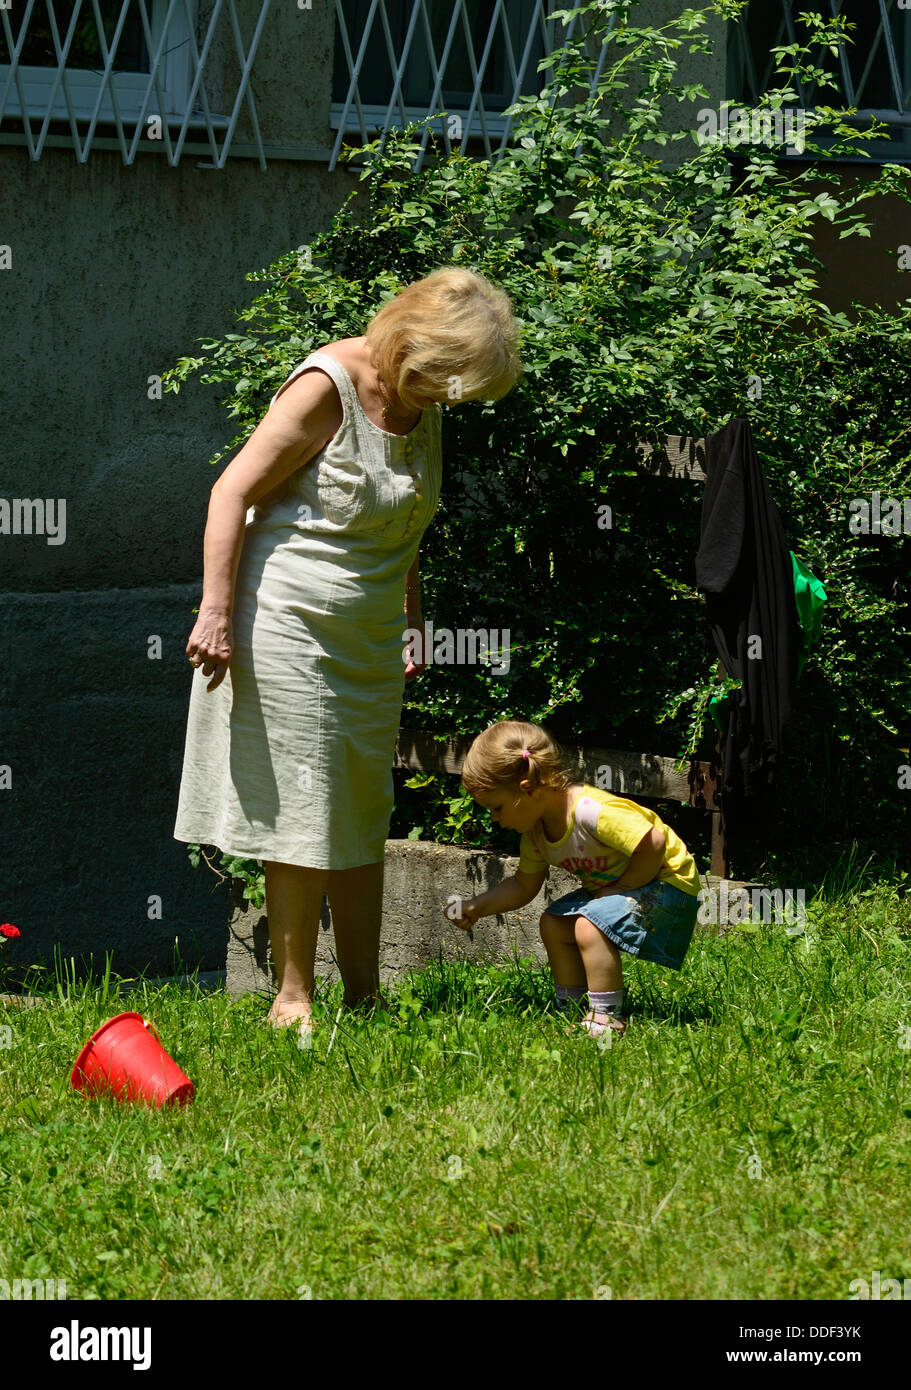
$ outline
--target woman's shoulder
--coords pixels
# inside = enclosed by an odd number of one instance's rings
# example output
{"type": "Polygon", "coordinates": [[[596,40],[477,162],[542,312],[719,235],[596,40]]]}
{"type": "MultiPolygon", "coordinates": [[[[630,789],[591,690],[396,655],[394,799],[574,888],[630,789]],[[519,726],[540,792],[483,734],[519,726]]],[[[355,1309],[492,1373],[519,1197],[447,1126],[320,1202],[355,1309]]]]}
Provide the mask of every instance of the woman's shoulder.
{"type": "Polygon", "coordinates": [[[319,345],[300,362],[277,390],[269,406],[273,405],[280,396],[290,394],[295,408],[298,401],[305,401],[308,407],[315,401],[324,406],[334,406],[333,433],[340,427],[346,390],[353,386],[356,394],[363,370],[363,357],[358,349],[359,339],[344,339],[319,345]],[[327,356],[344,369],[348,382],[330,369],[318,371],[320,354],[327,356]]]}
{"type": "Polygon", "coordinates": [[[367,355],[363,338],[346,338],[326,344],[314,351],[327,353],[332,356],[345,367],[352,379],[356,383],[367,367],[367,355]]]}

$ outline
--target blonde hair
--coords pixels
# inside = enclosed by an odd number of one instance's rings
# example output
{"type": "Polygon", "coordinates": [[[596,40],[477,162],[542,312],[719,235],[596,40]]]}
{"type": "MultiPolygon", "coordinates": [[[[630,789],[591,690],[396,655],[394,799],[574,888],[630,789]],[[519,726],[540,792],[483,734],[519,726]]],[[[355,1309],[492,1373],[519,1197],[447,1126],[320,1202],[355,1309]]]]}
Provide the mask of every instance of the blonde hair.
{"type": "Polygon", "coordinates": [[[465,268],[446,266],[408,285],[378,311],[367,327],[365,338],[373,361],[387,388],[411,409],[422,408],[428,398],[439,400],[449,399],[453,376],[460,379],[459,399],[472,398],[499,400],[510,391],[524,370],[517,352],[518,329],[509,296],[481,275],[465,268]]]}
{"type": "Polygon", "coordinates": [[[473,741],[464,760],[461,777],[463,786],[471,795],[514,785],[527,777],[532,787],[542,786],[562,790],[572,785],[568,756],[546,729],[538,725],[524,721],[504,720],[489,727],[473,741]],[[526,762],[523,752],[526,748],[529,756],[526,762]]]}

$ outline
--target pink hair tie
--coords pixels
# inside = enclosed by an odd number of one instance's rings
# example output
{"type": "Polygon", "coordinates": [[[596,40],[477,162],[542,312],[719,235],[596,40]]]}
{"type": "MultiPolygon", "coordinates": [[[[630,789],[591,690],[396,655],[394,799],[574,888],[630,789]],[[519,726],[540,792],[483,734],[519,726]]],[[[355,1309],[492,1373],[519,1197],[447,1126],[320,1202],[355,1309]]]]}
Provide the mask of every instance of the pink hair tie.
{"type": "Polygon", "coordinates": [[[523,754],[522,752],[523,759],[528,760],[530,756],[529,749],[527,748],[523,748],[523,754]]]}

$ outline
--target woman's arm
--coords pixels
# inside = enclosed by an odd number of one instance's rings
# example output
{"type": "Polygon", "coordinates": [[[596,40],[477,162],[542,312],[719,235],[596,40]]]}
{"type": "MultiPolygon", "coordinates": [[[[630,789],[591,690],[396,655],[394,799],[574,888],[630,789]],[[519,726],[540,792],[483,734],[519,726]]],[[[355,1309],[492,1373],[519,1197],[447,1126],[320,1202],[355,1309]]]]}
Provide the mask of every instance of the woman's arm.
{"type": "Polygon", "coordinates": [[[316,370],[297,379],[277,398],[252,435],[212,488],[204,547],[204,576],[203,603],[220,611],[231,611],[246,514],[250,506],[278,491],[289,476],[318,453],[339,423],[340,403],[334,382],[325,374],[316,370]]]}
{"type": "MultiPolygon", "coordinates": [[[[424,632],[419,573],[419,551],[407,573],[404,606],[406,626],[424,632]]],[[[420,663],[415,663],[413,659],[413,650],[409,642],[408,659],[406,663],[405,676],[406,680],[411,680],[425,669],[427,652],[422,650],[421,655],[426,659],[420,663]]],[[[422,641],[422,648],[426,645],[426,641],[422,641]]]]}
{"type": "Polygon", "coordinates": [[[212,487],[204,540],[204,581],[199,616],[185,650],[189,658],[212,678],[206,689],[211,692],[221,683],[228,668],[233,642],[231,625],[237,570],[242,549],[247,511],[251,505],[278,491],[290,475],[314,457],[338,428],[343,414],[335,383],[320,370],[304,373],[280,393],[249,439],[212,487]]]}
{"type": "Polygon", "coordinates": [[[419,568],[420,555],[418,551],[406,577],[405,605],[407,613],[409,604],[413,604],[420,613],[421,602],[419,568]]]}

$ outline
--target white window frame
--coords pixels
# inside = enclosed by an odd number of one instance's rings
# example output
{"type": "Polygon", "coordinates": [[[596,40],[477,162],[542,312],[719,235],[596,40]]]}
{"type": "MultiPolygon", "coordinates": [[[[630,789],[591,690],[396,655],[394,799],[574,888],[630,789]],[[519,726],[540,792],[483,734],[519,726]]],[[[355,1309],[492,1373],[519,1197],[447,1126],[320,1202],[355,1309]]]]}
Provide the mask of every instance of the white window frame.
{"type": "MultiPolygon", "coordinates": [[[[145,0],[150,33],[144,33],[152,67],[161,41],[166,15],[173,10],[167,30],[167,49],[158,68],[158,80],[153,89],[156,106],[144,101],[151,73],[111,70],[106,83],[105,78],[110,62],[103,73],[80,68],[19,65],[5,108],[5,115],[23,117],[20,87],[30,118],[44,117],[48,120],[69,120],[71,110],[76,119],[116,122],[115,98],[121,119],[145,118],[152,114],[173,117],[184,116],[191,85],[191,66],[188,48],[189,29],[186,0],[145,0]],[[64,83],[71,100],[68,108],[64,92],[64,83]],[[48,110],[53,95],[53,106],[48,110]]],[[[81,7],[74,9],[70,28],[85,11],[94,12],[94,0],[83,0],[81,7]]],[[[0,92],[7,86],[12,64],[0,64],[0,92]]],[[[35,0],[27,0],[25,27],[35,8],[35,0]]],[[[59,30],[61,54],[65,49],[68,30],[59,30]]],[[[119,19],[139,1],[131,0],[129,6],[122,4],[119,19]]],[[[195,24],[197,0],[190,0],[195,24]]]]}
{"type": "MultiPolygon", "coordinates": [[[[247,107],[253,134],[252,144],[241,145],[237,153],[256,156],[262,169],[267,167],[250,80],[251,72],[272,0],[257,0],[259,11],[252,36],[244,42],[234,0],[217,0],[205,24],[205,33],[197,36],[198,0],[120,0],[118,26],[130,5],[138,5],[151,69],[146,73],[114,72],[114,43],[101,42],[98,0],[83,0],[63,34],[58,31],[61,58],[56,66],[0,66],[0,145],[10,137],[1,122],[18,116],[24,135],[12,135],[14,142],[27,144],[32,160],[38,160],[46,143],[67,143],[62,136],[49,134],[52,121],[67,121],[78,161],[85,163],[94,145],[120,149],[125,164],[133,164],[150,118],[161,119],[160,140],[145,139],[144,149],[164,150],[172,167],[178,163],[186,143],[198,146],[204,137],[186,140],[191,129],[204,130],[214,163],[200,167],[223,169],[232,146],[243,104],[247,107]],[[205,82],[207,64],[218,28],[229,25],[240,70],[229,115],[211,112],[205,82]],[[63,55],[78,16],[88,11],[93,15],[102,51],[108,49],[103,72],[67,68],[63,55]],[[97,134],[97,126],[114,125],[115,137],[97,134]],[[42,118],[41,129],[36,141],[31,122],[42,118]],[[179,125],[175,141],[169,128],[179,125]],[[126,125],[132,126],[127,148],[126,125]],[[84,135],[78,128],[88,123],[84,135]]],[[[12,52],[12,31],[6,11],[0,8],[0,27],[12,52]]],[[[27,31],[36,0],[25,0],[24,23],[27,31]]]]}

